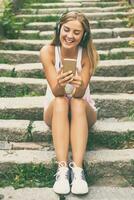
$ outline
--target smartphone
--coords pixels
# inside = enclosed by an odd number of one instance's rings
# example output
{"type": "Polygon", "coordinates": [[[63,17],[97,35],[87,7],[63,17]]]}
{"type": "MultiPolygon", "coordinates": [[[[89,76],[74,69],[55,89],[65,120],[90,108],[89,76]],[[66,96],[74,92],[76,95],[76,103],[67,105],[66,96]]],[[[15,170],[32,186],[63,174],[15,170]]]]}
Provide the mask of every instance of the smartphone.
{"type": "Polygon", "coordinates": [[[72,59],[66,58],[63,60],[63,72],[72,71],[72,72],[75,76],[76,72],[76,59],[72,59]]]}

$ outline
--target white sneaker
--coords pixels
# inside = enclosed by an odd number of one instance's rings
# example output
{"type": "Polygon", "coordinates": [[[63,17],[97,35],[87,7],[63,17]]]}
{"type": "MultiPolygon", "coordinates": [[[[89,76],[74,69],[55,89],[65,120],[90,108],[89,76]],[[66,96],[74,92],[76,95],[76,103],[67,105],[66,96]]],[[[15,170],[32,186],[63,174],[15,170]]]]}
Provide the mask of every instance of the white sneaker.
{"type": "Polygon", "coordinates": [[[57,171],[56,176],[56,180],[53,187],[54,192],[58,194],[68,194],[70,191],[69,176],[69,168],[64,166],[60,166],[57,171]]]}
{"type": "Polygon", "coordinates": [[[76,166],[72,167],[73,166],[69,165],[72,170],[71,171],[71,182],[72,180],[71,186],[72,184],[71,191],[74,195],[75,194],[79,195],[80,194],[87,194],[88,192],[88,185],[85,179],[84,170],[81,168],[76,166]]]}

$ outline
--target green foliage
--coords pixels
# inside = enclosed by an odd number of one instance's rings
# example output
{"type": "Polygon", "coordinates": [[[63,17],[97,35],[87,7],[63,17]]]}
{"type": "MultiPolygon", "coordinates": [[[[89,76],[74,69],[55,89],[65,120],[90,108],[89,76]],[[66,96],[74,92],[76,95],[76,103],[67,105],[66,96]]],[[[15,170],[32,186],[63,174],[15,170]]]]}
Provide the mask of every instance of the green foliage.
{"type": "Polygon", "coordinates": [[[129,113],[129,118],[132,120],[134,120],[134,109],[132,109],[129,113]]]}
{"type": "Polygon", "coordinates": [[[0,25],[1,29],[0,31],[4,38],[5,37],[10,39],[14,39],[18,38],[21,27],[20,25],[16,23],[16,18],[14,13],[13,12],[13,5],[11,1],[10,1],[5,5],[5,9],[2,16],[0,18],[0,25]]]}
{"type": "Polygon", "coordinates": [[[120,149],[133,148],[134,146],[134,133],[133,131],[129,131],[125,134],[116,135],[112,134],[103,134],[99,133],[102,135],[97,135],[96,133],[96,135],[91,132],[90,135],[87,146],[87,149],[91,150],[95,150],[94,149],[99,147],[103,147],[111,149],[120,149]]]}
{"type": "Polygon", "coordinates": [[[1,171],[0,172],[0,187],[11,186],[12,186],[17,189],[17,188],[30,187],[52,187],[54,180],[54,175],[56,172],[56,166],[53,162],[52,164],[48,166],[43,164],[35,164],[37,165],[30,163],[32,164],[27,164],[15,165],[9,168],[10,169],[5,169],[5,172],[1,171]]]}

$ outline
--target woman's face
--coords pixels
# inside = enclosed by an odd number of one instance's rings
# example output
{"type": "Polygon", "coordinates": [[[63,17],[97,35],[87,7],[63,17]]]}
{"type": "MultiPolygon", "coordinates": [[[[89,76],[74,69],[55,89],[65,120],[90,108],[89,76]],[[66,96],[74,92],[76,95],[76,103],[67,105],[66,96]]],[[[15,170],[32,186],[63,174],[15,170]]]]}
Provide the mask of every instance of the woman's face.
{"type": "Polygon", "coordinates": [[[73,21],[69,21],[65,23],[61,26],[60,36],[60,40],[61,44],[64,48],[69,48],[69,49],[77,46],[77,44],[78,46],[82,38],[84,31],[81,23],[77,20],[71,20],[73,21]]]}

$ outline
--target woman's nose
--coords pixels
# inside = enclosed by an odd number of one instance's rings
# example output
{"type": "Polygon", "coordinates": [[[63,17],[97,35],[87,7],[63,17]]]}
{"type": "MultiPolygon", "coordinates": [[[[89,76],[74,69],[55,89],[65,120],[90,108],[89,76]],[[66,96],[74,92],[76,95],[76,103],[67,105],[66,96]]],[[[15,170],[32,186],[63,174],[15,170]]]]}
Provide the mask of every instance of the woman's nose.
{"type": "Polygon", "coordinates": [[[69,38],[73,38],[73,33],[71,32],[69,32],[68,35],[69,38]]]}

